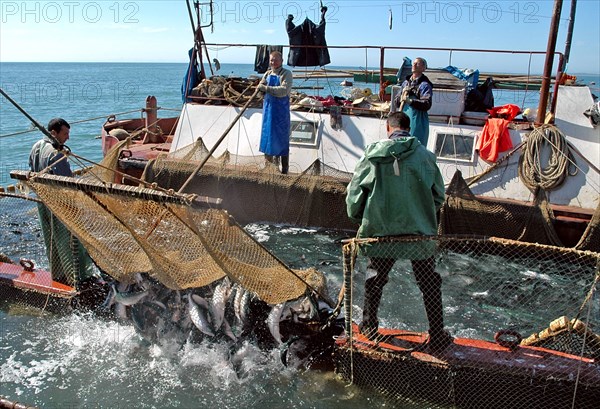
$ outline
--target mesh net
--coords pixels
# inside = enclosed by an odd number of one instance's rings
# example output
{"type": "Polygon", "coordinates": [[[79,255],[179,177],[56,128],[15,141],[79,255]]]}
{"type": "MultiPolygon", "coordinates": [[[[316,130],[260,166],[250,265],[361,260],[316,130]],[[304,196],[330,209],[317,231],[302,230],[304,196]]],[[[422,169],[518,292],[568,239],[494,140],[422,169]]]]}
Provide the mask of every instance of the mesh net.
{"type": "Polygon", "coordinates": [[[2,268],[0,275],[0,307],[10,312],[14,309],[27,308],[31,306],[52,311],[62,311],[70,309],[70,302],[77,293],[77,284],[80,277],[80,271],[84,265],[91,270],[92,266],[85,265],[85,256],[80,252],[81,248],[70,232],[44,207],[27,196],[13,193],[0,192],[0,223],[3,227],[0,231],[0,261],[2,268]],[[54,277],[47,271],[55,267],[62,272],[54,277]],[[43,225],[37,220],[42,217],[43,225]],[[48,231],[43,231],[44,224],[48,231]],[[40,267],[44,272],[37,272],[40,267]]]}
{"type": "Polygon", "coordinates": [[[468,187],[460,172],[456,172],[446,192],[447,197],[441,212],[440,234],[462,234],[489,235],[527,242],[572,247],[581,250],[588,250],[597,251],[600,247],[600,203],[596,209],[585,231],[579,240],[572,243],[562,243],[558,237],[554,228],[555,218],[543,191],[537,190],[534,202],[531,206],[517,203],[496,201],[492,203],[476,197],[468,187]]]}
{"type": "Polygon", "coordinates": [[[600,257],[597,253],[490,238],[441,236],[437,237],[405,237],[378,239],[352,239],[344,247],[344,270],[346,335],[336,341],[336,370],[346,379],[356,384],[377,390],[396,403],[410,403],[425,407],[567,407],[596,408],[600,392],[600,374],[597,363],[600,352],[600,337],[596,334],[600,309],[597,286],[600,275],[600,257]]]}
{"type": "Polygon", "coordinates": [[[148,273],[170,289],[182,289],[205,286],[227,275],[269,304],[276,304],[301,296],[306,290],[306,283],[253,239],[225,212],[217,208],[218,201],[207,199],[202,203],[192,197],[157,192],[151,189],[132,187],[111,187],[107,184],[90,179],[74,181],[70,178],[48,175],[38,175],[25,182],[54,214],[83,242],[93,258],[101,269],[119,281],[132,283],[136,273],[148,273]]]}
{"type": "MultiPolygon", "coordinates": [[[[195,175],[187,187],[187,191],[201,192],[205,195],[222,198],[224,206],[240,224],[264,219],[267,214],[270,222],[285,223],[302,226],[319,226],[325,228],[349,229],[354,227],[347,217],[345,209],[345,189],[351,177],[350,173],[340,171],[316,161],[304,173],[283,175],[275,165],[265,161],[264,156],[240,156],[226,152],[218,158],[209,158],[199,173],[195,175]]],[[[200,139],[196,144],[150,162],[146,168],[143,177],[145,181],[169,189],[179,190],[199,163],[206,158],[208,151],[200,139]]]]}

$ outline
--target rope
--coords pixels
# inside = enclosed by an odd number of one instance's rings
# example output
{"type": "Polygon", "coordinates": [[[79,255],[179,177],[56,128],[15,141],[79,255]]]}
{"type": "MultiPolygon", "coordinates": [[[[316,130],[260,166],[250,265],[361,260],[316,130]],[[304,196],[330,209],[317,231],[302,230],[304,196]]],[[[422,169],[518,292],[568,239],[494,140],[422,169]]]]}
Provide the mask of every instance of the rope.
{"type": "Polygon", "coordinates": [[[343,288],[345,292],[344,299],[345,329],[347,340],[348,338],[350,353],[350,384],[354,384],[354,364],[353,351],[354,353],[353,343],[354,337],[352,327],[352,317],[353,295],[352,287],[353,285],[352,274],[354,270],[357,254],[358,256],[358,245],[355,238],[351,240],[351,241],[343,246],[343,273],[344,281],[343,288]]]}
{"type": "MultiPolygon", "coordinates": [[[[114,114],[102,116],[95,117],[77,121],[71,121],[70,124],[76,124],[93,121],[95,120],[104,119],[110,116],[122,115],[141,111],[139,108],[134,110],[126,111],[114,114]]],[[[3,138],[15,136],[27,133],[38,131],[37,127],[31,129],[25,130],[3,135],[0,135],[0,138],[3,138]]],[[[156,109],[167,109],[165,108],[160,108],[160,107],[156,109]]]]}
{"type": "Polygon", "coordinates": [[[542,125],[530,133],[528,139],[524,145],[523,152],[519,159],[518,173],[522,183],[532,191],[540,188],[548,191],[555,189],[562,185],[567,176],[574,176],[577,172],[577,168],[571,173],[570,168],[575,161],[568,144],[565,136],[557,127],[550,125],[542,125]],[[547,145],[551,146],[546,166],[543,165],[543,155],[544,149],[547,145]]]}

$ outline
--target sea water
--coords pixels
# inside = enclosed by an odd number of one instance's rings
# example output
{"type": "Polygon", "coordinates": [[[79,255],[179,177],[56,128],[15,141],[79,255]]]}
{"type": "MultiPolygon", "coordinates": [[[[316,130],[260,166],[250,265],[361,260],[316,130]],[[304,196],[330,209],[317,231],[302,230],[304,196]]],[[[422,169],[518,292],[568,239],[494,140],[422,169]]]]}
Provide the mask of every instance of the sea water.
{"type": "MultiPolygon", "coordinates": [[[[244,343],[233,364],[227,346],[216,343],[146,345],[132,327],[85,314],[54,316],[33,309],[3,305],[0,311],[0,394],[27,404],[48,408],[138,407],[143,408],[183,407],[266,408],[357,408],[390,406],[381,396],[347,384],[330,372],[304,371],[286,367],[281,363],[278,350],[265,351],[244,343]]],[[[62,116],[72,124],[69,146],[77,154],[96,161],[101,159],[100,127],[109,115],[126,118],[138,115],[147,95],[156,95],[160,108],[159,117],[176,116],[181,106],[181,83],[187,64],[0,63],[0,86],[35,119],[45,126],[52,117],[62,116]]],[[[466,255],[448,255],[439,260],[438,268],[444,280],[444,300],[447,325],[453,335],[491,340],[494,332],[507,322],[529,322],[523,330],[533,332],[541,329],[557,316],[544,314],[547,305],[563,304],[567,307],[578,304],[590,280],[570,279],[548,265],[536,266],[535,271],[491,257],[476,263],[466,255]],[[517,309],[519,299],[537,294],[540,288],[553,291],[555,298],[536,309],[517,309]],[[518,285],[507,283],[516,276],[518,285]]],[[[342,284],[341,240],[348,233],[256,224],[250,224],[246,229],[292,268],[314,267],[326,274],[331,295],[336,296],[342,284]]],[[[14,259],[31,256],[42,267],[47,267],[34,203],[15,204],[15,199],[1,199],[0,204],[0,251],[14,259]]],[[[385,292],[381,310],[383,326],[426,331],[422,302],[407,262],[398,261],[385,292]],[[402,311],[401,316],[393,315],[393,311],[402,311]]],[[[0,185],[10,185],[9,170],[26,170],[30,147],[42,134],[36,130],[30,131],[31,122],[5,100],[0,99],[0,185]]],[[[252,66],[222,64],[220,74],[245,76],[252,73],[252,66]]],[[[341,91],[337,80],[320,80],[326,89],[318,91],[322,96],[341,91]]],[[[363,259],[359,264],[357,280],[365,280],[363,259]]],[[[579,80],[600,83],[600,78],[579,76],[579,80]]]]}

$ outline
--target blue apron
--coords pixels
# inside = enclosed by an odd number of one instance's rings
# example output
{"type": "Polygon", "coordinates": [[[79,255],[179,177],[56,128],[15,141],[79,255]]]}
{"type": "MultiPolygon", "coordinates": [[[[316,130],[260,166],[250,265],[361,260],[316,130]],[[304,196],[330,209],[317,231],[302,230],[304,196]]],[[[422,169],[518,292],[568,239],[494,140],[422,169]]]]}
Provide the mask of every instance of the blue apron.
{"type": "MultiPolygon", "coordinates": [[[[290,110],[289,97],[275,97],[265,92],[263,104],[263,117],[261,137],[259,151],[267,155],[276,156],[289,156],[290,119],[290,110]]],[[[267,86],[280,86],[279,76],[270,74],[267,80],[267,86]]]]}

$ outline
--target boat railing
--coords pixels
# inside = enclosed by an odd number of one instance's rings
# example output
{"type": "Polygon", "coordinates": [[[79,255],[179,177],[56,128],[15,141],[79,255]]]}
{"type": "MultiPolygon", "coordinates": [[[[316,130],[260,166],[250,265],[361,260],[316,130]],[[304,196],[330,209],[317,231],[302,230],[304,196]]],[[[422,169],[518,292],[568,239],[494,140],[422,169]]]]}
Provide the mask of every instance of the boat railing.
{"type": "MultiPolygon", "coordinates": [[[[532,73],[533,58],[543,58],[547,52],[536,50],[519,50],[441,47],[384,46],[364,45],[339,45],[315,46],[303,45],[296,48],[318,49],[325,48],[331,51],[332,68],[324,67],[293,67],[294,78],[302,80],[324,80],[331,87],[329,80],[335,78],[352,78],[357,82],[379,84],[379,89],[374,90],[376,94],[385,95],[389,98],[389,87],[397,83],[402,69],[404,55],[399,52],[406,52],[412,55],[422,55],[439,63],[441,54],[446,54],[448,66],[472,66],[476,69],[477,62],[473,63],[473,56],[491,54],[517,58],[528,56],[524,69],[518,74],[494,72],[479,72],[480,85],[488,77],[494,77],[494,89],[511,91],[536,92],[540,90],[545,79],[542,75],[532,73]],[[333,65],[336,59],[334,53],[346,60],[350,58],[354,61],[360,59],[358,51],[364,52],[364,64],[352,66],[333,65]],[[353,54],[349,56],[344,54],[349,52],[353,54]]],[[[434,88],[443,89],[457,89],[461,86],[460,81],[442,67],[435,69],[431,63],[426,73],[433,78],[434,88]]],[[[227,55],[229,48],[258,48],[261,44],[219,43],[205,43],[206,50],[216,51],[217,56],[227,55]]],[[[559,68],[554,76],[547,80],[555,85],[550,107],[552,111],[556,105],[558,87],[562,73],[559,68]]],[[[326,88],[320,83],[311,85],[303,83],[295,86],[297,90],[319,90],[326,88]]],[[[558,57],[557,67],[563,66],[564,55],[560,52],[555,52],[553,56],[558,57]]],[[[210,57],[204,62],[211,68],[210,73],[216,75],[212,68],[212,61],[210,57]]],[[[272,45],[284,49],[289,49],[290,45],[272,45]]],[[[235,57],[239,60],[240,54],[236,53],[235,57]]],[[[542,72],[540,67],[536,72],[542,72]]],[[[539,61],[535,61],[537,67],[539,61]]]]}

